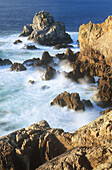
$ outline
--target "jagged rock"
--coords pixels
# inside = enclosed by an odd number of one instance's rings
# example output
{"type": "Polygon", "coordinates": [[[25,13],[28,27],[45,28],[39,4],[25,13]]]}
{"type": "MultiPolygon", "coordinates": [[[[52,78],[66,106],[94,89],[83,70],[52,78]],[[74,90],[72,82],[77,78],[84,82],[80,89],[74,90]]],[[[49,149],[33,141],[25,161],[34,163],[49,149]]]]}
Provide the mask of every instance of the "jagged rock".
{"type": "Polygon", "coordinates": [[[3,61],[0,57],[0,66],[9,65],[13,64],[12,63],[9,59],[4,59],[3,61]]]}
{"type": "Polygon", "coordinates": [[[23,64],[19,63],[16,63],[12,64],[12,66],[8,69],[11,71],[25,71],[26,69],[26,68],[23,64]]]}
{"type": "Polygon", "coordinates": [[[40,49],[38,48],[34,45],[25,45],[24,48],[30,50],[35,50],[40,49]]]}
{"type": "Polygon", "coordinates": [[[58,95],[53,101],[52,103],[51,101],[51,105],[54,105],[55,104],[63,107],[66,106],[69,108],[76,110],[76,111],[81,110],[85,110],[85,107],[82,101],[80,101],[80,98],[78,93],[71,93],[71,94],[65,91],[65,92],[58,95]]]}
{"type": "Polygon", "coordinates": [[[112,32],[112,16],[110,16],[105,20],[106,21],[100,24],[94,24],[90,21],[89,23],[85,25],[86,24],[81,25],[79,29],[79,35],[78,39],[80,44],[80,47],[81,51],[85,51],[86,49],[91,48],[95,50],[100,51],[100,53],[106,57],[107,60],[108,58],[111,62],[112,56],[112,48],[111,50],[112,42],[112,38],[111,40],[112,32]]]}
{"type": "Polygon", "coordinates": [[[32,24],[26,24],[28,25],[24,26],[23,31],[19,36],[29,36],[32,32],[33,31],[32,24]]]}
{"type": "Polygon", "coordinates": [[[71,148],[70,144],[71,142],[71,134],[67,133],[66,133],[61,129],[51,129],[49,125],[46,121],[41,121],[32,125],[26,129],[22,128],[24,129],[19,130],[1,138],[0,139],[0,165],[2,168],[1,170],[9,169],[13,168],[17,170],[21,169],[22,170],[32,170],[36,168],[40,165],[56,156],[61,154],[62,153],[68,149],[66,148],[71,148]]]}
{"type": "Polygon", "coordinates": [[[73,49],[73,46],[71,45],[69,45],[65,43],[62,44],[59,44],[55,45],[54,49],[56,49],[67,48],[70,47],[68,48],[72,47],[73,49]]]}
{"type": "Polygon", "coordinates": [[[52,58],[47,51],[44,51],[42,55],[42,59],[37,61],[34,65],[35,66],[47,66],[54,60],[52,58]]]}
{"type": "Polygon", "coordinates": [[[53,78],[56,72],[56,70],[51,67],[49,67],[46,69],[45,76],[45,80],[49,80],[53,78]]]}
{"type": "Polygon", "coordinates": [[[28,66],[29,66],[33,65],[41,59],[37,58],[32,58],[34,59],[29,59],[24,61],[23,64],[24,66],[24,64],[28,66]]]}
{"type": "Polygon", "coordinates": [[[15,40],[14,44],[18,44],[23,42],[22,41],[18,39],[19,40],[15,40]]]}
{"type": "Polygon", "coordinates": [[[48,46],[59,44],[65,43],[67,44],[72,42],[72,40],[70,36],[70,35],[65,32],[65,27],[64,23],[58,21],[54,21],[54,18],[47,12],[42,11],[40,12],[35,14],[34,18],[33,19],[33,24],[31,26],[31,31],[29,31],[29,27],[28,27],[29,25],[24,27],[22,35],[27,35],[26,32],[26,27],[28,30],[28,34],[30,35],[28,39],[32,39],[37,42],[43,45],[50,45],[48,46]],[[33,32],[32,30],[33,28],[33,32]]]}
{"type": "Polygon", "coordinates": [[[82,102],[87,106],[93,108],[93,105],[90,100],[87,100],[83,99],[82,102]]]}

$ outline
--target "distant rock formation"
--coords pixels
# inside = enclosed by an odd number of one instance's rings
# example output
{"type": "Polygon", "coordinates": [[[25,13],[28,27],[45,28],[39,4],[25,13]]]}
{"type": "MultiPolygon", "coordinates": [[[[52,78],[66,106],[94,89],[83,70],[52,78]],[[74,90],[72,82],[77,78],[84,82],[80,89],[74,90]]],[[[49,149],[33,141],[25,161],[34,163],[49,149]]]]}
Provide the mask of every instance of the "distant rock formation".
{"type": "Polygon", "coordinates": [[[69,34],[65,32],[65,26],[63,22],[58,21],[54,21],[54,18],[47,12],[42,11],[40,12],[35,14],[35,15],[33,19],[33,24],[27,25],[28,26],[24,26],[22,34],[19,35],[22,36],[28,36],[30,37],[27,39],[32,39],[40,44],[49,46],[53,46],[59,44],[63,44],[63,43],[67,44],[72,42],[72,40],[69,34]]]}
{"type": "Polygon", "coordinates": [[[86,24],[81,25],[79,29],[79,36],[78,38],[80,46],[80,49],[82,52],[86,50],[91,48],[95,50],[100,52],[103,56],[104,55],[107,60],[111,60],[112,62],[112,37],[111,39],[112,35],[112,16],[110,16],[105,20],[106,21],[100,24],[94,24],[90,21],[89,23],[85,25],[86,24]]]}
{"type": "Polygon", "coordinates": [[[4,59],[3,61],[0,57],[0,66],[11,65],[13,63],[8,59],[4,59]]]}
{"type": "Polygon", "coordinates": [[[111,111],[103,115],[89,124],[82,127],[73,133],[69,133],[65,132],[61,129],[50,128],[49,124],[45,121],[41,121],[34,124],[30,126],[26,129],[24,128],[14,132],[10,134],[0,138],[0,170],[7,170],[5,169],[13,170],[11,169],[20,170],[47,170],[80,169],[88,170],[97,169],[111,169],[112,165],[112,122],[112,111],[111,111]]]}

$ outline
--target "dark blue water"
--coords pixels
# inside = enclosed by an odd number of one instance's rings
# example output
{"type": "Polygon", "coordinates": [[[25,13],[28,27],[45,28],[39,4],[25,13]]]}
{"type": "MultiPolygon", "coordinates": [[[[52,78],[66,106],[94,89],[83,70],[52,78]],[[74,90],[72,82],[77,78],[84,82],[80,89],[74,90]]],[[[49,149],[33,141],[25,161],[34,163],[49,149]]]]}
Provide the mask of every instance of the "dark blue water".
{"type": "Polygon", "coordinates": [[[35,13],[41,11],[41,10],[48,11],[54,16],[55,20],[60,20],[64,22],[66,26],[66,30],[69,31],[77,31],[79,30],[79,26],[84,23],[88,23],[90,20],[94,23],[100,23],[104,21],[108,16],[112,14],[112,0],[47,0],[0,0],[0,34],[15,32],[21,31],[24,25],[32,22],[33,17],[35,13]]]}

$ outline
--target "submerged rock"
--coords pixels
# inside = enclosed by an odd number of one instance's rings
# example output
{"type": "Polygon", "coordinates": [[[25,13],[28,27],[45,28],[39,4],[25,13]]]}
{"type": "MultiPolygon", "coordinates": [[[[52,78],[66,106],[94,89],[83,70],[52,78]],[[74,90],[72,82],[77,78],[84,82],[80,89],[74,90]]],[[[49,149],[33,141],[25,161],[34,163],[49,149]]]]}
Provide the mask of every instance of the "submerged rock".
{"type": "Polygon", "coordinates": [[[18,39],[19,40],[15,40],[14,44],[18,44],[23,42],[22,41],[18,39]]]}
{"type": "Polygon", "coordinates": [[[28,65],[26,66],[30,66],[33,65],[41,59],[38,58],[32,58],[34,59],[29,59],[24,61],[23,64],[28,65]]]}
{"type": "Polygon", "coordinates": [[[12,66],[8,69],[11,71],[25,71],[26,69],[26,68],[23,64],[19,63],[16,63],[12,64],[12,66]]]}
{"type": "Polygon", "coordinates": [[[3,61],[0,57],[0,66],[9,65],[13,64],[12,63],[9,59],[4,59],[3,61]]]}
{"type": "Polygon", "coordinates": [[[81,100],[80,102],[80,97],[78,93],[71,93],[71,94],[65,91],[65,92],[58,95],[53,101],[52,103],[51,101],[51,105],[54,105],[55,104],[63,107],[66,106],[69,108],[76,110],[76,111],[81,110],[85,110],[85,106],[81,100]]]}
{"type": "Polygon", "coordinates": [[[24,48],[30,50],[35,50],[40,49],[38,48],[34,45],[25,45],[24,48]]]}
{"type": "Polygon", "coordinates": [[[60,44],[64,43],[67,44],[72,42],[70,35],[65,32],[65,27],[64,23],[58,21],[54,21],[54,18],[47,12],[42,11],[40,12],[35,14],[34,18],[33,19],[33,23],[32,25],[24,26],[22,35],[30,35],[28,39],[32,39],[40,44],[45,45],[51,46],[52,45],[60,44]]]}
{"type": "Polygon", "coordinates": [[[54,48],[56,49],[67,48],[70,47],[68,48],[72,47],[73,49],[73,46],[71,45],[69,45],[65,43],[61,44],[54,45],[56,46],[54,48]]]}

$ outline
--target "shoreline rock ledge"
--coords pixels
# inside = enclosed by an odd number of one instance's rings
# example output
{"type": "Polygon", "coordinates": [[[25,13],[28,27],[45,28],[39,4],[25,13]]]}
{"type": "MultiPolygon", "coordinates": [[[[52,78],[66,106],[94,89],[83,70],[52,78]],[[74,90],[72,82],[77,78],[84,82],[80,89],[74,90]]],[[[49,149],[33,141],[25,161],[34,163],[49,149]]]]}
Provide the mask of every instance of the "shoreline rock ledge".
{"type": "Polygon", "coordinates": [[[104,170],[104,169],[108,170],[112,169],[112,111],[110,111],[105,114],[101,116],[97,119],[87,125],[83,126],[73,133],[64,132],[62,129],[51,128],[48,123],[44,120],[36,123],[32,125],[25,129],[25,128],[19,130],[7,135],[0,138],[0,170],[64,170],[62,169],[71,170],[79,169],[82,170],[104,170]]]}
{"type": "Polygon", "coordinates": [[[59,44],[64,44],[62,43],[68,44],[72,42],[72,40],[70,36],[65,30],[65,26],[63,22],[58,21],[54,21],[53,15],[52,17],[48,12],[41,11],[38,13],[36,13],[33,19],[33,24],[29,24],[25,26],[24,25],[23,32],[19,35],[22,36],[29,36],[28,38],[29,40],[33,39],[34,41],[40,43],[38,44],[49,46],[53,46],[59,44]]]}

